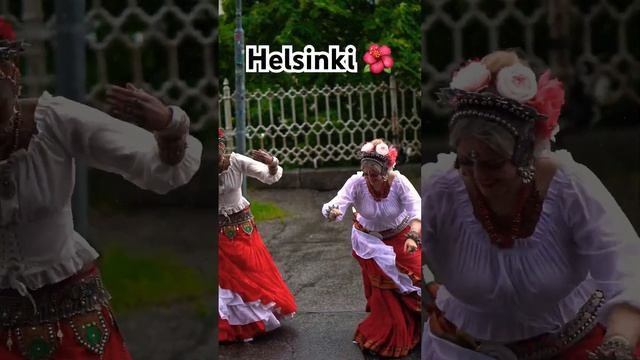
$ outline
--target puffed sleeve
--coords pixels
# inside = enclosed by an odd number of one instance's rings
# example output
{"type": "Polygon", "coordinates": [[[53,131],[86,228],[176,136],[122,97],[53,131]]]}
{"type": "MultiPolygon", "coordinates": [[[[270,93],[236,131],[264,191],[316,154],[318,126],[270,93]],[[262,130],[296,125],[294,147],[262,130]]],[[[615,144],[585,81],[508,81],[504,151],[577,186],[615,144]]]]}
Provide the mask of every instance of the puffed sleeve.
{"type": "MultiPolygon", "coordinates": [[[[566,220],[573,234],[578,253],[584,258],[591,277],[596,281],[599,289],[603,290],[607,301],[601,313],[600,320],[605,323],[612,306],[621,303],[626,303],[640,309],[640,272],[636,264],[640,258],[640,240],[632,225],[612,196],[596,176],[586,167],[571,160],[562,161],[562,170],[567,173],[562,192],[566,220]]],[[[565,153],[564,157],[571,156],[565,153]]]]}
{"type": "Polygon", "coordinates": [[[421,220],[421,200],[420,195],[415,188],[408,178],[401,174],[400,173],[396,180],[398,179],[401,191],[401,196],[400,200],[410,219],[411,220],[421,220]]]}
{"type": "Polygon", "coordinates": [[[433,256],[435,245],[437,239],[439,218],[443,212],[442,208],[446,202],[446,198],[442,196],[446,191],[450,190],[442,180],[444,174],[454,168],[454,163],[457,155],[451,153],[446,154],[439,154],[436,162],[426,164],[422,166],[421,173],[422,216],[423,217],[422,226],[422,255],[425,260],[425,264],[423,267],[423,279],[426,284],[435,281],[434,271],[437,266],[437,258],[433,256]]]}
{"type": "MultiPolygon", "coordinates": [[[[91,167],[118,174],[143,189],[150,190],[160,194],[164,194],[175,188],[188,183],[199,168],[202,154],[202,144],[192,136],[187,136],[187,147],[184,158],[176,165],[168,165],[161,161],[157,143],[152,133],[132,124],[122,121],[89,106],[61,97],[53,97],[46,92],[39,98],[35,114],[36,120],[43,126],[43,130],[50,141],[56,142],[69,156],[84,159],[91,167]]],[[[180,108],[172,106],[173,116],[187,116],[180,108]]]]}
{"type": "Polygon", "coordinates": [[[278,181],[282,177],[283,173],[282,167],[278,166],[276,173],[272,175],[269,171],[268,165],[253,159],[247,156],[239,154],[235,154],[237,160],[240,168],[241,172],[262,182],[270,185],[278,181]]]}
{"type": "Polygon", "coordinates": [[[352,175],[338,192],[336,196],[327,203],[323,205],[322,210],[323,216],[327,217],[330,207],[337,207],[341,211],[341,215],[335,219],[341,222],[348,209],[354,202],[356,185],[359,179],[363,179],[361,173],[357,173],[359,174],[352,175]]]}

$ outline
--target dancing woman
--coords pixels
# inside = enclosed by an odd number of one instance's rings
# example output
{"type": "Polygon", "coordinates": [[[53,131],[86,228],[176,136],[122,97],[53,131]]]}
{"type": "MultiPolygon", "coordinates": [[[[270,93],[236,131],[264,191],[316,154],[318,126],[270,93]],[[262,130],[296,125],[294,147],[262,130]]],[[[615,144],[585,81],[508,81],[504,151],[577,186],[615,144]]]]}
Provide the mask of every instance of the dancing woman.
{"type": "Polygon", "coordinates": [[[401,357],[406,355],[420,342],[421,320],[421,293],[419,289],[421,254],[418,250],[421,226],[420,196],[407,178],[394,168],[397,155],[397,150],[379,139],[364,144],[360,152],[361,160],[361,171],[350,177],[335,197],[323,206],[321,213],[331,221],[341,221],[352,205],[356,211],[351,237],[354,257],[360,265],[363,277],[364,289],[369,315],[358,326],[353,340],[361,349],[387,357],[401,357]]]}
{"type": "Polygon", "coordinates": [[[121,360],[130,358],[113,316],[109,302],[110,298],[95,264],[98,254],[81,235],[74,231],[71,204],[74,182],[75,159],[83,159],[93,167],[121,175],[141,188],[163,193],[188,182],[199,167],[202,146],[195,138],[188,136],[189,119],[181,109],[164,105],[156,98],[130,85],[126,88],[113,87],[108,98],[114,110],[141,124],[144,128],[119,120],[95,109],[62,97],[55,97],[46,92],[37,99],[20,99],[20,73],[17,65],[17,56],[22,50],[22,42],[4,38],[0,43],[0,358],[4,360],[33,359],[78,360],[92,359],[121,360]]]}
{"type": "Polygon", "coordinates": [[[424,256],[428,267],[423,274],[430,290],[429,320],[424,333],[422,359],[633,359],[640,336],[640,273],[635,265],[640,254],[640,242],[634,229],[609,192],[589,169],[573,160],[568,151],[549,151],[549,142],[555,132],[564,96],[562,84],[547,71],[537,79],[531,68],[514,52],[497,51],[478,61],[471,61],[454,74],[450,87],[440,91],[441,98],[455,109],[449,124],[450,143],[456,154],[439,155],[438,162],[423,166],[422,184],[424,223],[424,256]]]}
{"type": "Polygon", "coordinates": [[[218,133],[219,144],[218,149],[219,189],[218,232],[219,315],[218,336],[220,342],[249,341],[279,327],[281,318],[294,316],[296,306],[293,296],[284,281],[262,239],[250,210],[250,202],[242,196],[241,188],[244,177],[249,176],[267,184],[273,184],[281,178],[283,170],[279,165],[278,159],[261,150],[253,151],[250,157],[235,153],[225,154],[224,131],[219,128],[218,133]]]}

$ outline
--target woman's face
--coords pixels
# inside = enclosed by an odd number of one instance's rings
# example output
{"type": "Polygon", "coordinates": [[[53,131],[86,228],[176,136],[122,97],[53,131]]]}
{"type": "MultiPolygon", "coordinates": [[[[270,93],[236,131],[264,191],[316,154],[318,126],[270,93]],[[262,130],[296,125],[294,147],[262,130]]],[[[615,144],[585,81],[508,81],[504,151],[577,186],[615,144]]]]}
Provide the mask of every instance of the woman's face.
{"type": "Polygon", "coordinates": [[[475,138],[465,138],[460,141],[457,148],[458,162],[462,175],[469,178],[475,183],[482,194],[486,197],[498,197],[503,195],[522,181],[517,173],[517,169],[513,164],[510,159],[496,151],[485,143],[475,138]]]}
{"type": "Polygon", "coordinates": [[[368,184],[372,186],[377,187],[383,184],[385,180],[384,179],[384,175],[387,175],[382,173],[382,167],[371,164],[363,164],[361,168],[363,174],[368,184]]]}
{"type": "Polygon", "coordinates": [[[226,147],[225,146],[224,142],[220,141],[218,144],[218,161],[220,162],[224,156],[226,147]]]}

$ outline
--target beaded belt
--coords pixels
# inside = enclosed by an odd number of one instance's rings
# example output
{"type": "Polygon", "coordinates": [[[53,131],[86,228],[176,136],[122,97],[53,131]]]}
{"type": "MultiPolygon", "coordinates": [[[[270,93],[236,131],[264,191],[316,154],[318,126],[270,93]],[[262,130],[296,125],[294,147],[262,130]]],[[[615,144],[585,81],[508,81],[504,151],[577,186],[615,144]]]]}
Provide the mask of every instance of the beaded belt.
{"type": "Polygon", "coordinates": [[[556,333],[545,334],[530,340],[519,341],[509,347],[518,355],[518,359],[529,360],[540,360],[554,358],[578,342],[592,330],[597,324],[597,315],[599,310],[605,302],[604,293],[600,290],[596,290],[587,301],[580,309],[575,317],[562,327],[560,331],[556,333]],[[532,341],[535,344],[532,351],[531,345],[532,341]]]}
{"type": "Polygon", "coordinates": [[[34,303],[27,298],[20,295],[15,290],[0,290],[0,326],[7,328],[25,325],[36,325],[46,323],[55,323],[59,320],[69,318],[76,315],[88,313],[109,305],[110,295],[104,287],[100,275],[94,267],[84,274],[75,276],[60,283],[46,286],[31,293],[34,303]]]}
{"type": "Polygon", "coordinates": [[[218,225],[219,231],[223,233],[229,240],[232,240],[242,231],[248,235],[252,233],[255,228],[255,224],[253,216],[249,208],[247,208],[239,212],[229,215],[218,215],[218,225]]]}
{"type": "MultiPolygon", "coordinates": [[[[605,301],[604,293],[597,289],[581,308],[573,319],[563,326],[559,332],[544,334],[527,339],[507,344],[493,343],[470,339],[475,348],[473,350],[486,354],[497,359],[542,360],[554,359],[579,341],[593,330],[597,323],[597,315],[599,310],[605,301]]],[[[432,322],[432,332],[434,329],[434,323],[432,322]]]]}
{"type": "Polygon", "coordinates": [[[400,224],[394,228],[376,232],[377,231],[372,231],[367,229],[360,223],[354,218],[354,227],[359,230],[369,234],[374,234],[372,235],[379,234],[382,239],[387,239],[397,235],[406,229],[409,224],[410,220],[408,216],[405,216],[400,224]]]}
{"type": "Polygon", "coordinates": [[[246,222],[253,219],[253,216],[249,208],[245,209],[230,215],[218,215],[218,225],[220,229],[225,226],[229,226],[236,225],[246,222]]]}

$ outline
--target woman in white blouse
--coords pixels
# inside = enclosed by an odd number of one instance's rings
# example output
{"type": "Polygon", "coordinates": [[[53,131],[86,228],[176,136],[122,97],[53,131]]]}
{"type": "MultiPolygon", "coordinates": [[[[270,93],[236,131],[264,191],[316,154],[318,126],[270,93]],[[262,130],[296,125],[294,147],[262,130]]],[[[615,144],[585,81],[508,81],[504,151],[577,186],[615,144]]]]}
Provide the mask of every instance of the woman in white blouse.
{"type": "Polygon", "coordinates": [[[249,341],[256,337],[279,327],[281,318],[293,316],[296,310],[294,298],[284,281],[262,239],[250,210],[250,203],[242,194],[241,188],[244,176],[251,176],[266,184],[273,184],[281,178],[283,170],[279,165],[278,159],[261,150],[253,151],[250,157],[235,153],[225,154],[224,133],[220,128],[218,134],[219,205],[218,214],[218,248],[219,312],[218,337],[220,342],[249,341]]]}
{"type": "Polygon", "coordinates": [[[0,360],[34,359],[77,360],[94,358],[120,360],[130,358],[111,312],[108,293],[103,286],[95,264],[98,254],[81,235],[74,231],[71,204],[74,182],[74,159],[82,159],[93,167],[118,174],[142,188],[163,193],[188,182],[199,167],[202,147],[197,140],[188,136],[189,118],[180,108],[165,106],[157,99],[129,85],[127,89],[116,87],[108,94],[115,111],[144,124],[142,128],[117,119],[95,109],[62,97],[54,97],[45,92],[40,98],[19,100],[20,75],[16,62],[22,43],[0,39],[0,360]]]}
{"type": "Polygon", "coordinates": [[[567,151],[549,152],[549,141],[554,134],[564,97],[563,85],[546,72],[537,79],[533,72],[515,53],[500,51],[488,55],[480,61],[471,61],[454,74],[450,86],[439,94],[455,109],[450,122],[450,143],[457,154],[438,155],[438,162],[423,166],[422,184],[424,223],[424,277],[430,291],[429,319],[423,335],[422,359],[633,359],[640,334],[640,273],[635,265],[640,254],[640,241],[632,226],[613,198],[590,170],[574,161],[567,151]]]}
{"type": "Polygon", "coordinates": [[[331,221],[341,221],[352,206],[355,214],[351,238],[354,258],[358,261],[362,271],[368,315],[357,327],[354,340],[363,350],[387,357],[401,357],[406,355],[420,342],[421,320],[421,303],[420,274],[421,254],[418,250],[421,226],[420,196],[407,178],[394,169],[397,155],[397,150],[379,139],[364,144],[361,150],[361,171],[350,177],[334,199],[323,205],[322,214],[331,221]]]}

